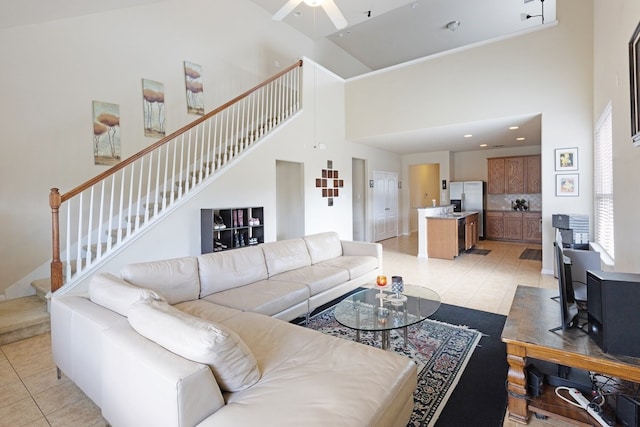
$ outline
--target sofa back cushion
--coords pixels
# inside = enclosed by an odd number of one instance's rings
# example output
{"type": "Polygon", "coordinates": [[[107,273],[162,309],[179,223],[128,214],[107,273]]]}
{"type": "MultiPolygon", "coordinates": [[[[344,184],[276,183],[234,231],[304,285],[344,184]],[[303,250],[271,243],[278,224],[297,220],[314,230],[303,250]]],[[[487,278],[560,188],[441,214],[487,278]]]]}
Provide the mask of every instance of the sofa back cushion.
{"type": "Polygon", "coordinates": [[[274,242],[266,243],[260,246],[263,250],[268,273],[270,277],[283,272],[311,265],[311,259],[305,243],[301,237],[296,239],[292,239],[274,242]]]}
{"type": "Polygon", "coordinates": [[[200,286],[197,261],[197,257],[185,257],[180,258],[132,264],[130,264],[122,268],[121,273],[122,277],[127,281],[137,286],[151,289],[160,293],[166,300],[171,305],[187,301],[198,299],[200,291],[200,286]]]}
{"type": "Polygon", "coordinates": [[[164,302],[149,300],[141,300],[133,305],[129,311],[129,323],[138,333],[170,351],[192,361],[209,365],[221,390],[233,392],[245,389],[256,383],[260,379],[261,375],[255,358],[245,343],[236,333],[222,325],[188,314],[164,302]]]}
{"type": "Polygon", "coordinates": [[[310,255],[312,264],[314,264],[334,258],[344,255],[341,242],[338,233],[334,232],[324,232],[303,237],[310,255]]]}
{"type": "Polygon", "coordinates": [[[128,311],[132,304],[142,299],[146,299],[165,300],[160,294],[152,290],[134,286],[123,280],[109,273],[98,273],[93,276],[89,283],[89,297],[91,301],[123,316],[128,316],[128,311]]]}
{"type": "Polygon", "coordinates": [[[200,291],[200,299],[214,293],[256,282],[268,278],[268,274],[263,252],[261,248],[255,246],[235,250],[211,253],[198,256],[198,264],[201,288],[200,291]]]}

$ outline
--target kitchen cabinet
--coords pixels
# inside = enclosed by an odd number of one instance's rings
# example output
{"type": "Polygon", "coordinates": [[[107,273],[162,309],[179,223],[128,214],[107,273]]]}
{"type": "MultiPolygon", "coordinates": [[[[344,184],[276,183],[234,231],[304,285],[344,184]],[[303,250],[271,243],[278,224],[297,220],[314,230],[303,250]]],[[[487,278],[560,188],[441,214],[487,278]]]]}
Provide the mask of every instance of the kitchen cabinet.
{"type": "Polygon", "coordinates": [[[471,214],[465,218],[465,250],[468,250],[472,248],[477,244],[479,237],[479,226],[478,222],[479,216],[478,214],[471,214]]]}
{"type": "Polygon", "coordinates": [[[502,240],[504,237],[504,212],[500,211],[486,211],[486,229],[485,234],[487,239],[492,240],[502,240]]]}
{"type": "Polygon", "coordinates": [[[427,218],[427,252],[429,258],[452,259],[459,254],[458,241],[458,218],[427,218]]]}
{"type": "Polygon", "coordinates": [[[525,194],[534,194],[541,193],[541,158],[540,154],[535,156],[528,156],[524,157],[525,163],[526,178],[525,181],[525,194]]]}
{"type": "Polygon", "coordinates": [[[488,173],[488,194],[536,194],[541,192],[541,155],[533,155],[531,156],[518,156],[498,158],[491,158],[487,159],[488,173]]]}
{"type": "Polygon", "coordinates": [[[542,243],[542,217],[540,212],[527,212],[523,214],[523,240],[529,242],[542,243]]]}
{"type": "Polygon", "coordinates": [[[542,217],[540,212],[524,212],[502,211],[487,211],[486,215],[487,239],[492,240],[504,240],[521,242],[542,243],[541,221],[542,217]]]}
{"type": "Polygon", "coordinates": [[[505,191],[505,158],[488,158],[488,179],[487,190],[489,194],[503,194],[505,191]]]}
{"type": "Polygon", "coordinates": [[[510,240],[522,240],[523,233],[522,232],[522,227],[523,223],[522,218],[522,212],[504,212],[504,238],[510,240]]]}
{"type": "Polygon", "coordinates": [[[525,163],[523,157],[510,157],[505,159],[505,180],[506,184],[505,193],[512,194],[523,194],[525,191],[525,172],[524,167],[525,163]]]}

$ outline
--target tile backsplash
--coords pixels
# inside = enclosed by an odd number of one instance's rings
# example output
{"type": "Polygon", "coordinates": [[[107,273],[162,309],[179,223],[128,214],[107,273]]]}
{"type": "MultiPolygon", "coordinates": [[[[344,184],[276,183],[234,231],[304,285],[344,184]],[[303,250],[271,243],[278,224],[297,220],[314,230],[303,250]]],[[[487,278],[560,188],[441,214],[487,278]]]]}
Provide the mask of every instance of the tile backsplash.
{"type": "Polygon", "coordinates": [[[528,203],[529,207],[529,211],[541,211],[542,207],[542,201],[541,194],[489,194],[487,200],[487,210],[500,210],[507,211],[512,210],[512,201],[519,199],[525,199],[528,203]]]}

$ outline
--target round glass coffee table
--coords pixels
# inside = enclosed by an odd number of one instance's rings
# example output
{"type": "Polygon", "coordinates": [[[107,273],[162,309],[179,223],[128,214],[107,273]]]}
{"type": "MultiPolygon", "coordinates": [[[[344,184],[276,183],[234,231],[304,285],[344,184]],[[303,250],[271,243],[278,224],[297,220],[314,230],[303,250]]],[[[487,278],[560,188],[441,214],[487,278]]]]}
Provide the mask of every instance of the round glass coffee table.
{"type": "Polygon", "coordinates": [[[389,335],[391,330],[403,329],[405,347],[407,343],[407,327],[420,323],[437,311],[441,302],[440,297],[434,290],[405,284],[405,290],[411,289],[416,296],[403,294],[403,298],[396,300],[394,293],[385,293],[386,298],[378,298],[379,289],[365,289],[346,298],[336,305],[334,315],[336,320],[344,326],[356,330],[356,340],[360,342],[360,331],[382,332],[381,347],[386,350],[389,346],[389,335]]]}

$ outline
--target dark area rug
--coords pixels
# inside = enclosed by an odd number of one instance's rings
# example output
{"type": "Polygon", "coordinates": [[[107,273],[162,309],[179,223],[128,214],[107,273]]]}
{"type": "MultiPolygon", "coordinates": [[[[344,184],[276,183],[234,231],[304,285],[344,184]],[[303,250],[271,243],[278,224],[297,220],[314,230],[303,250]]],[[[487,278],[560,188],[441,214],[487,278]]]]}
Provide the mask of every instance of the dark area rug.
{"type": "Polygon", "coordinates": [[[506,382],[508,367],[506,360],[506,346],[500,339],[506,316],[446,304],[442,304],[438,311],[430,318],[451,324],[460,324],[481,331],[483,335],[466,368],[458,384],[450,397],[435,426],[440,427],[465,427],[469,426],[498,427],[503,425],[507,402],[506,382]]]}
{"type": "Polygon", "coordinates": [[[465,253],[469,254],[478,255],[486,255],[490,253],[491,251],[492,250],[484,249],[477,249],[473,248],[475,249],[470,249],[465,252],[465,253]]]}
{"type": "Polygon", "coordinates": [[[542,250],[540,249],[536,249],[526,248],[521,254],[519,258],[519,259],[528,260],[532,260],[541,261],[542,259],[542,250]]]}
{"type": "MultiPolygon", "coordinates": [[[[417,388],[414,394],[414,407],[409,426],[416,427],[434,426],[438,418],[468,365],[471,355],[478,350],[477,344],[481,337],[481,333],[465,326],[452,325],[444,322],[427,319],[418,326],[410,327],[408,331],[408,342],[405,348],[402,333],[393,330],[390,335],[390,349],[411,359],[418,365],[418,379],[417,388]]],[[[334,305],[326,310],[312,317],[307,326],[312,329],[344,339],[355,340],[355,331],[339,324],[334,317],[334,305]]],[[[360,339],[363,344],[380,347],[380,334],[375,335],[370,332],[363,332],[360,339]]]]}
{"type": "MultiPolygon", "coordinates": [[[[442,304],[430,319],[453,325],[463,325],[482,334],[479,341],[457,383],[435,423],[435,427],[466,427],[470,426],[499,427],[503,425],[507,402],[506,384],[508,368],[506,360],[506,348],[500,337],[506,320],[506,316],[446,304],[442,304]]],[[[359,288],[315,310],[312,314],[312,318],[332,307],[342,299],[363,289],[359,288]]],[[[298,318],[292,322],[302,324],[305,318],[298,318]]]]}

